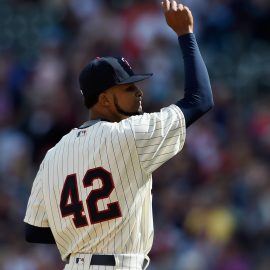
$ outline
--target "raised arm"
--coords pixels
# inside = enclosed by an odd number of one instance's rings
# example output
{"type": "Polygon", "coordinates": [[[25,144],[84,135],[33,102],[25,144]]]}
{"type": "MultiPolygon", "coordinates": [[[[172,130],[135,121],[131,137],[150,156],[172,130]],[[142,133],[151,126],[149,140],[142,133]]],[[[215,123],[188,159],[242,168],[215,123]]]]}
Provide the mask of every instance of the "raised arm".
{"type": "Polygon", "coordinates": [[[187,127],[203,115],[212,108],[214,104],[211,86],[207,70],[199,49],[195,36],[193,33],[193,17],[191,12],[188,7],[185,6],[174,1],[165,0],[162,4],[165,18],[167,23],[176,34],[177,34],[183,58],[185,75],[184,79],[184,98],[175,103],[180,107],[185,117],[187,127]]]}

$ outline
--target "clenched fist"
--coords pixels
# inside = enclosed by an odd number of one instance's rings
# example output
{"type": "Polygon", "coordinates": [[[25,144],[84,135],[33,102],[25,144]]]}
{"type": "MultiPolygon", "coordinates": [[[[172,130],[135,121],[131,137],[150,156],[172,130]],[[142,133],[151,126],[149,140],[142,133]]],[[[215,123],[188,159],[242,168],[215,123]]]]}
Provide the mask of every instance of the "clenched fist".
{"type": "Polygon", "coordinates": [[[185,6],[174,1],[165,0],[164,2],[160,2],[163,8],[164,15],[167,23],[178,36],[193,32],[193,17],[191,12],[188,7],[185,6]]]}

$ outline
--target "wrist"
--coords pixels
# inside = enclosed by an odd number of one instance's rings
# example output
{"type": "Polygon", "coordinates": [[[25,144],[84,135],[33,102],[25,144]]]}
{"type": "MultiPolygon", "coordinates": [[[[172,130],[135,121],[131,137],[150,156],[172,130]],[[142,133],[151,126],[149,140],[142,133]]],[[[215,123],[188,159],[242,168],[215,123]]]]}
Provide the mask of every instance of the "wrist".
{"type": "Polygon", "coordinates": [[[179,36],[177,37],[183,36],[189,34],[193,34],[193,31],[187,31],[185,32],[179,32],[175,33],[179,36]]]}
{"type": "Polygon", "coordinates": [[[190,32],[188,33],[183,34],[177,36],[180,38],[185,38],[183,37],[194,35],[194,33],[192,32],[190,32]]]}
{"type": "Polygon", "coordinates": [[[175,31],[178,36],[182,36],[188,34],[193,33],[193,27],[188,27],[187,29],[183,30],[175,31]]]}

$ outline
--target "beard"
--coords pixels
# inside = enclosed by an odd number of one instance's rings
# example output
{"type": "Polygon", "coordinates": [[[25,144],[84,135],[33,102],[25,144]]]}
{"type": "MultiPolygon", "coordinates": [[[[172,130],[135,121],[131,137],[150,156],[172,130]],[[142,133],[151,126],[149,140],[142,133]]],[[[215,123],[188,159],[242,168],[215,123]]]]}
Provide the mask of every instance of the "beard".
{"type": "Polygon", "coordinates": [[[126,111],[119,106],[121,105],[119,105],[116,97],[114,96],[113,95],[114,103],[114,104],[118,112],[119,113],[126,116],[130,117],[131,116],[142,115],[144,113],[141,106],[140,107],[136,112],[130,112],[126,111]]]}

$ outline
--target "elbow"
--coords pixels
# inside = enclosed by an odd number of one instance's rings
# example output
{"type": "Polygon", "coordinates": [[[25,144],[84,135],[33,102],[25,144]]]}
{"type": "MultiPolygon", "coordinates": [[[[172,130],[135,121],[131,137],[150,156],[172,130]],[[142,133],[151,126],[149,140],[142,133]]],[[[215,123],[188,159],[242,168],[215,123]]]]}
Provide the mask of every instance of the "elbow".
{"type": "Polygon", "coordinates": [[[214,106],[214,102],[211,86],[209,86],[208,89],[209,90],[204,92],[208,93],[205,97],[205,99],[203,103],[203,105],[205,112],[207,112],[211,110],[214,106]]]}
{"type": "Polygon", "coordinates": [[[212,96],[211,96],[207,98],[201,103],[201,105],[199,107],[200,113],[203,114],[204,114],[211,110],[214,106],[214,101],[212,96]]]}
{"type": "Polygon", "coordinates": [[[206,107],[207,111],[211,110],[214,106],[214,102],[212,96],[211,99],[210,98],[207,104],[207,109],[206,107]]]}
{"type": "Polygon", "coordinates": [[[214,100],[212,90],[210,85],[209,87],[209,92],[208,90],[209,95],[207,99],[208,107],[208,111],[212,109],[214,106],[214,100]]]}

